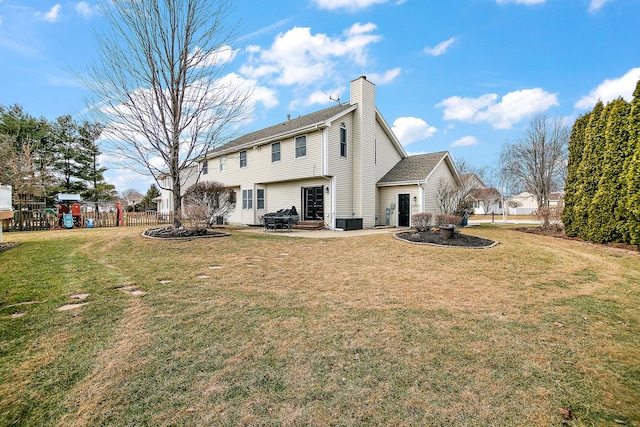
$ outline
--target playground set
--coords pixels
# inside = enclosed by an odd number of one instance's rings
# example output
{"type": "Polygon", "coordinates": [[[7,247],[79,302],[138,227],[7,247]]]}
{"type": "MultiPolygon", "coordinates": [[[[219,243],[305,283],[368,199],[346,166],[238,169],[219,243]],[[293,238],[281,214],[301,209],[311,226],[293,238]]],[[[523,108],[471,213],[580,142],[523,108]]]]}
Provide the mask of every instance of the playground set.
{"type": "MultiPolygon", "coordinates": [[[[90,217],[85,218],[86,206],[83,206],[81,198],[79,194],[71,194],[59,193],[57,199],[57,206],[58,224],[57,228],[61,229],[86,228],[93,228],[95,219],[90,217]]],[[[116,226],[125,226],[124,215],[121,203],[117,201],[116,206],[116,226]]]]}

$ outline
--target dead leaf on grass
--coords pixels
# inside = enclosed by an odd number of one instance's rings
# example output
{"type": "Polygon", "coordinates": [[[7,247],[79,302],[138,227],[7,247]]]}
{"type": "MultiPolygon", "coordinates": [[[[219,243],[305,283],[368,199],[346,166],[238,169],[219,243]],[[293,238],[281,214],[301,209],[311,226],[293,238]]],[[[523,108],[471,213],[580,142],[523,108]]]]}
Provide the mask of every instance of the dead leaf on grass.
{"type": "Polygon", "coordinates": [[[563,323],[559,322],[554,322],[554,326],[559,327],[564,327],[565,325],[563,323]]]}
{"type": "Polygon", "coordinates": [[[563,418],[563,420],[570,420],[574,418],[574,415],[571,409],[571,408],[568,407],[564,408],[560,407],[556,409],[559,411],[563,418]]]}

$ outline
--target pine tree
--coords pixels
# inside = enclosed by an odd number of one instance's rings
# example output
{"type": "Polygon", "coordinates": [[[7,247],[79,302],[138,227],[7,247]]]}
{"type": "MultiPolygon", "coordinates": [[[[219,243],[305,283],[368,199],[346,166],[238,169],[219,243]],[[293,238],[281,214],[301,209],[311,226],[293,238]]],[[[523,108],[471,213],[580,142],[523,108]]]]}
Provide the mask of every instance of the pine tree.
{"type": "Polygon", "coordinates": [[[627,195],[626,206],[628,215],[627,220],[627,226],[624,234],[628,237],[628,242],[640,246],[640,79],[635,90],[628,122],[629,140],[629,148],[634,153],[628,164],[626,177],[627,183],[627,195]]]}
{"type": "Polygon", "coordinates": [[[620,98],[608,104],[603,115],[607,120],[604,136],[605,145],[599,164],[601,175],[595,195],[589,208],[588,229],[589,240],[598,243],[619,241],[623,238],[619,225],[621,220],[626,224],[626,214],[624,209],[620,209],[619,203],[625,204],[625,197],[621,196],[626,193],[626,179],[623,168],[626,160],[629,156],[628,143],[628,130],[627,123],[630,106],[624,99],[620,98]]]}
{"type": "Polygon", "coordinates": [[[565,233],[569,236],[576,236],[578,232],[579,222],[575,218],[575,208],[580,181],[579,179],[580,173],[580,166],[583,154],[584,148],[585,130],[589,122],[591,113],[587,113],[580,116],[575,122],[571,132],[569,145],[568,149],[569,153],[568,157],[567,174],[565,185],[565,198],[562,219],[565,229],[565,233]]]}

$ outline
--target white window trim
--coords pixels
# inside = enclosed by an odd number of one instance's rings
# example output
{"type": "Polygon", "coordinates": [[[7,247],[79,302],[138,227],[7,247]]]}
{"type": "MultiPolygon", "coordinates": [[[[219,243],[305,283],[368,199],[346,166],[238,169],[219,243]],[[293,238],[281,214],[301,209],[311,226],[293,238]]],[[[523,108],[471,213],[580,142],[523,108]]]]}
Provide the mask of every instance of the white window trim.
{"type": "Polygon", "coordinates": [[[257,188],[256,191],[256,210],[265,210],[266,208],[266,189],[262,188],[257,188]],[[260,198],[259,196],[259,192],[262,192],[262,205],[263,203],[262,209],[259,205],[260,198]]]}
{"type": "Polygon", "coordinates": [[[306,134],[302,135],[299,135],[294,138],[294,158],[298,159],[307,157],[307,151],[308,145],[307,143],[308,139],[306,134]],[[300,138],[301,138],[304,137],[305,143],[305,154],[301,156],[298,156],[297,153],[296,141],[300,138]]]}
{"type": "Polygon", "coordinates": [[[276,163],[281,162],[282,158],[282,145],[281,141],[277,141],[277,142],[271,144],[271,163],[276,163]],[[279,153],[279,159],[277,160],[273,160],[273,154],[274,156],[273,148],[275,144],[278,144],[279,148],[278,155],[279,153]]]}
{"type": "Polygon", "coordinates": [[[227,160],[227,156],[225,155],[221,155],[223,156],[220,156],[219,164],[219,168],[220,172],[225,172],[226,170],[227,160]]]}
{"type": "Polygon", "coordinates": [[[246,168],[248,165],[248,154],[247,150],[243,150],[239,152],[239,167],[242,168],[246,168]],[[245,155],[244,160],[244,167],[242,164],[242,153],[246,154],[245,155]]]}

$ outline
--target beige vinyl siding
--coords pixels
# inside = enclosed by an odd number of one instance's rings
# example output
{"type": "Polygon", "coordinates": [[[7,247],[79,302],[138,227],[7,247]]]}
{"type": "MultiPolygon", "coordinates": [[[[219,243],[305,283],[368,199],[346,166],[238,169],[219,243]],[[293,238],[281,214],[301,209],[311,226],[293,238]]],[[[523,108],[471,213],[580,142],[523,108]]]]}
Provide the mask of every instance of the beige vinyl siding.
{"type": "Polygon", "coordinates": [[[386,225],[386,209],[391,207],[393,203],[395,207],[390,216],[390,226],[397,226],[398,222],[398,194],[410,194],[410,201],[411,205],[410,216],[420,211],[419,201],[420,193],[419,186],[415,184],[413,185],[404,185],[384,187],[380,187],[379,190],[378,214],[377,225],[386,225]],[[416,202],[414,202],[414,197],[416,197],[416,202]]]}
{"type": "Polygon", "coordinates": [[[453,179],[451,172],[445,161],[443,159],[436,167],[426,181],[425,188],[424,212],[430,212],[434,214],[441,213],[437,200],[437,189],[440,179],[453,179]]]}
{"type": "MultiPolygon", "coordinates": [[[[239,152],[227,153],[227,164],[226,171],[220,173],[219,168],[209,167],[209,173],[201,178],[210,181],[217,181],[229,186],[253,184],[253,179],[259,179],[259,183],[265,183],[300,179],[312,176],[321,176],[322,172],[321,153],[322,136],[321,131],[313,131],[299,135],[306,135],[306,156],[295,159],[295,137],[280,140],[281,144],[281,160],[277,162],[271,162],[271,144],[265,144],[254,148],[250,147],[246,149],[247,155],[247,166],[241,169],[239,152]]],[[[209,160],[209,164],[219,164],[219,157],[209,160]]]]}
{"type": "Polygon", "coordinates": [[[385,132],[379,122],[376,120],[376,154],[375,177],[375,181],[377,182],[399,162],[402,158],[396,147],[385,132]]]}
{"type": "Polygon", "coordinates": [[[337,218],[351,218],[354,211],[353,200],[353,163],[354,159],[353,148],[354,135],[353,122],[353,112],[333,122],[328,129],[329,136],[328,137],[328,174],[334,177],[336,188],[336,208],[335,212],[337,218]],[[340,157],[340,124],[344,122],[347,129],[347,158],[340,157]]]}
{"type": "Polygon", "coordinates": [[[375,85],[362,77],[351,82],[351,102],[359,105],[355,111],[353,127],[353,201],[353,217],[362,218],[364,228],[375,226],[376,202],[375,155],[376,121],[375,96],[375,85]]]}

